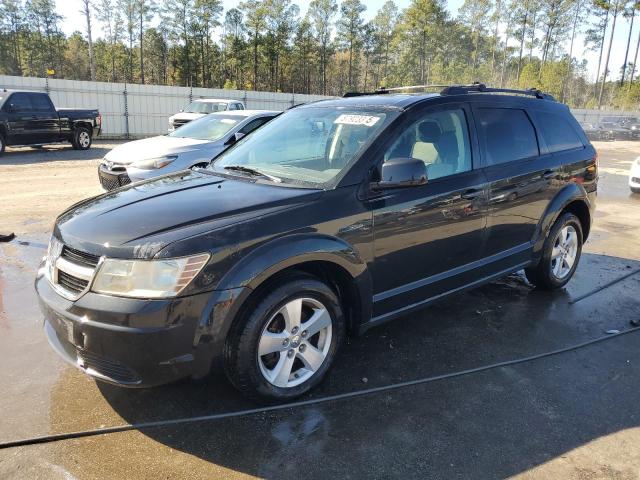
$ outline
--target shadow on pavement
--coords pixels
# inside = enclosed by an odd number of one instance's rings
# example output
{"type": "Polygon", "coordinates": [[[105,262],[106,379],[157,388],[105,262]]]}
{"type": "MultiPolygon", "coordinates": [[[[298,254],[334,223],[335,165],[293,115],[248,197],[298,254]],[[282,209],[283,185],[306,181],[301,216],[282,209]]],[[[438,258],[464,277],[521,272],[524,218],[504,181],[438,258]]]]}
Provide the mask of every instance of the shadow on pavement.
{"type": "Polygon", "coordinates": [[[13,166],[38,164],[43,163],[51,163],[60,161],[91,160],[100,159],[104,157],[116,144],[107,146],[103,145],[91,147],[89,150],[74,150],[71,145],[67,146],[56,145],[54,146],[44,146],[43,148],[35,149],[31,147],[7,147],[6,151],[0,158],[0,166],[5,166],[9,165],[13,166]]]}
{"type": "MultiPolygon", "coordinates": [[[[638,334],[632,333],[626,337],[536,362],[355,399],[268,414],[141,431],[147,438],[217,465],[253,475],[276,477],[304,475],[318,478],[367,471],[372,478],[403,474],[410,476],[505,476],[521,472],[606,434],[637,426],[639,418],[628,413],[637,403],[638,364],[628,362],[637,352],[638,334]]],[[[554,350],[598,337],[611,329],[625,330],[639,310],[640,273],[572,305],[568,302],[640,266],[640,262],[601,255],[584,254],[579,272],[565,291],[537,292],[519,274],[448,299],[419,312],[373,330],[362,337],[348,340],[325,382],[305,400],[454,372],[554,350]]],[[[99,391],[117,414],[130,424],[235,411],[257,407],[237,394],[224,377],[217,375],[203,383],[182,382],[148,390],[130,390],[98,383],[99,391]]],[[[73,385],[78,373],[70,370],[62,375],[52,391],[51,413],[53,424],[66,425],[71,417],[91,410],[73,385]]]]}

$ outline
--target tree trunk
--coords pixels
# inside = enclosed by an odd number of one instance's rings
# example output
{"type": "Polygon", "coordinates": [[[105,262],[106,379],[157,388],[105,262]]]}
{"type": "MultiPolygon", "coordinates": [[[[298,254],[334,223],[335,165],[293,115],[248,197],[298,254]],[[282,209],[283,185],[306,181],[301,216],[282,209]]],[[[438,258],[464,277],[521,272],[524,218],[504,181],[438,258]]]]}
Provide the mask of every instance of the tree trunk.
{"type": "Polygon", "coordinates": [[[613,16],[613,20],[609,43],[606,56],[602,83],[600,87],[600,90],[598,98],[598,109],[602,108],[601,107],[603,94],[607,76],[608,72],[608,68],[610,56],[616,24],[618,13],[618,3],[616,3],[614,9],[613,16]]]}
{"type": "Polygon", "coordinates": [[[633,66],[630,73],[629,87],[629,91],[630,91],[634,76],[635,71],[637,68],[636,62],[637,62],[638,55],[638,51],[640,47],[640,33],[639,33],[634,57],[633,66]]]}
{"type": "Polygon", "coordinates": [[[143,84],[145,83],[144,60],[143,33],[144,33],[143,26],[143,13],[141,8],[139,20],[139,27],[140,61],[140,83],[143,84]]]}
{"type": "Polygon", "coordinates": [[[604,72],[602,75],[602,83],[600,86],[600,93],[598,96],[598,111],[602,106],[602,96],[604,93],[604,87],[607,82],[607,75],[609,67],[609,59],[611,55],[611,47],[613,44],[613,36],[616,32],[616,21],[618,18],[618,5],[617,0],[613,12],[613,22],[611,25],[611,35],[609,38],[609,46],[607,49],[607,55],[604,62],[604,72]]]}
{"type": "Polygon", "coordinates": [[[520,76],[522,65],[522,61],[524,45],[526,33],[526,29],[528,14],[529,13],[528,8],[528,4],[524,7],[526,8],[522,26],[522,33],[520,41],[520,46],[518,62],[517,76],[518,82],[520,76]]]}
{"type": "Polygon", "coordinates": [[[581,0],[576,1],[576,11],[573,24],[569,53],[567,73],[566,74],[562,85],[561,94],[561,102],[565,103],[564,102],[565,92],[567,82],[571,75],[572,67],[572,57],[575,37],[577,28],[577,24],[581,5],[581,0]]]}
{"type": "Polygon", "coordinates": [[[635,3],[632,7],[632,14],[630,23],[628,39],[626,48],[624,61],[622,69],[622,73],[620,82],[620,86],[623,86],[627,67],[628,55],[629,51],[633,27],[635,14],[635,3]]]}
{"type": "Polygon", "coordinates": [[[600,76],[600,72],[604,47],[606,31],[608,24],[609,10],[607,9],[606,11],[604,24],[603,26],[600,50],[596,77],[594,85],[594,96],[598,91],[598,85],[600,76]]]}
{"type": "Polygon", "coordinates": [[[498,38],[499,24],[501,4],[501,0],[496,0],[496,21],[494,31],[494,36],[492,44],[492,51],[491,70],[493,73],[495,65],[495,59],[496,49],[498,42],[498,38]]]}
{"type": "Polygon", "coordinates": [[[257,86],[258,64],[258,32],[259,31],[255,30],[254,35],[254,42],[253,75],[253,90],[257,92],[257,86]]]}
{"type": "Polygon", "coordinates": [[[91,81],[95,81],[96,73],[96,69],[95,65],[93,48],[92,33],[91,23],[90,4],[89,0],[83,0],[84,6],[84,13],[86,17],[87,27],[88,47],[89,59],[90,71],[90,75],[91,81]]]}

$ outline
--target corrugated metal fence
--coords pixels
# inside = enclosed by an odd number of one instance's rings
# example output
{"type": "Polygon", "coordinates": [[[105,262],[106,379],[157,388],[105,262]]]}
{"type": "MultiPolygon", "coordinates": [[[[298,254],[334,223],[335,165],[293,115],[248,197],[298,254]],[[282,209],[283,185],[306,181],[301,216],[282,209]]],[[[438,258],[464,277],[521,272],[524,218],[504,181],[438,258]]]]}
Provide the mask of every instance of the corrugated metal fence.
{"type": "MultiPolygon", "coordinates": [[[[167,133],[168,117],[176,113],[193,99],[202,98],[221,98],[242,100],[248,109],[261,109],[284,110],[294,105],[331,97],[298,94],[164,86],[65,80],[28,77],[4,76],[0,75],[0,89],[7,88],[47,91],[58,108],[98,108],[103,116],[103,138],[138,138],[167,133]]],[[[597,123],[607,117],[621,116],[640,117],[640,113],[631,111],[615,111],[572,109],[573,114],[579,121],[597,123]]]]}
{"type": "Polygon", "coordinates": [[[193,99],[202,98],[220,98],[240,100],[244,102],[247,109],[284,110],[298,104],[328,98],[318,95],[311,95],[233,90],[145,85],[21,77],[0,75],[0,88],[47,91],[58,108],[98,108],[103,118],[103,138],[138,138],[167,133],[168,117],[178,112],[193,99]]]}

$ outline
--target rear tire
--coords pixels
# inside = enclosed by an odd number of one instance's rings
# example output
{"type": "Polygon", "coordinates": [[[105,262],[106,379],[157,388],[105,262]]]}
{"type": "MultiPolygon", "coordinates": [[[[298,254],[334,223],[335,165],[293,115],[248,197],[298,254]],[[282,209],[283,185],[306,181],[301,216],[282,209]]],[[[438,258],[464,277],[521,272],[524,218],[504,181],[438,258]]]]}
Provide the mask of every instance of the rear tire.
{"type": "Polygon", "coordinates": [[[88,128],[82,127],[78,127],[74,132],[72,144],[74,149],[79,150],[88,150],[91,146],[92,142],[92,138],[91,133],[88,128]]]}
{"type": "Polygon", "coordinates": [[[571,279],[578,265],[580,259],[583,241],[583,234],[581,224],[578,218],[570,212],[561,215],[556,221],[551,229],[543,247],[542,257],[536,266],[524,269],[527,279],[539,289],[552,290],[561,288],[571,279]]]}
{"type": "Polygon", "coordinates": [[[291,400],[307,392],[320,383],[332,364],[345,332],[345,321],[338,297],[331,288],[314,277],[301,273],[285,278],[264,292],[256,302],[252,302],[250,309],[244,313],[227,337],[224,359],[226,375],[234,386],[245,395],[256,401],[269,403],[291,400]]]}

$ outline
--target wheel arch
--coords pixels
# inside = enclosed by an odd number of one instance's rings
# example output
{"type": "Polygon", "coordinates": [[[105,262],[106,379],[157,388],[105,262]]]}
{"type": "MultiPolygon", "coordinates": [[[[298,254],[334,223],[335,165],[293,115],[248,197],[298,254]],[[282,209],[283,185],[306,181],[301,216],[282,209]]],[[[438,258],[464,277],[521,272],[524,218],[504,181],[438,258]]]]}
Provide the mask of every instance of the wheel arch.
{"type": "Polygon", "coordinates": [[[296,272],[309,274],[325,282],[336,292],[342,304],[349,331],[358,332],[359,326],[371,317],[372,287],[370,275],[365,263],[361,258],[356,249],[340,238],[319,234],[301,234],[284,237],[264,244],[247,255],[222,278],[217,289],[229,289],[247,286],[250,292],[238,308],[235,318],[230,320],[230,325],[238,317],[242,317],[242,311],[250,307],[251,303],[261,296],[262,292],[275,282],[279,281],[296,272]]]}
{"type": "Polygon", "coordinates": [[[559,216],[566,212],[572,212],[580,221],[583,234],[583,241],[587,239],[590,233],[592,217],[592,206],[587,193],[582,185],[574,183],[570,183],[558,192],[549,204],[538,224],[534,241],[534,254],[538,255],[542,250],[546,238],[548,233],[559,216]]]}

